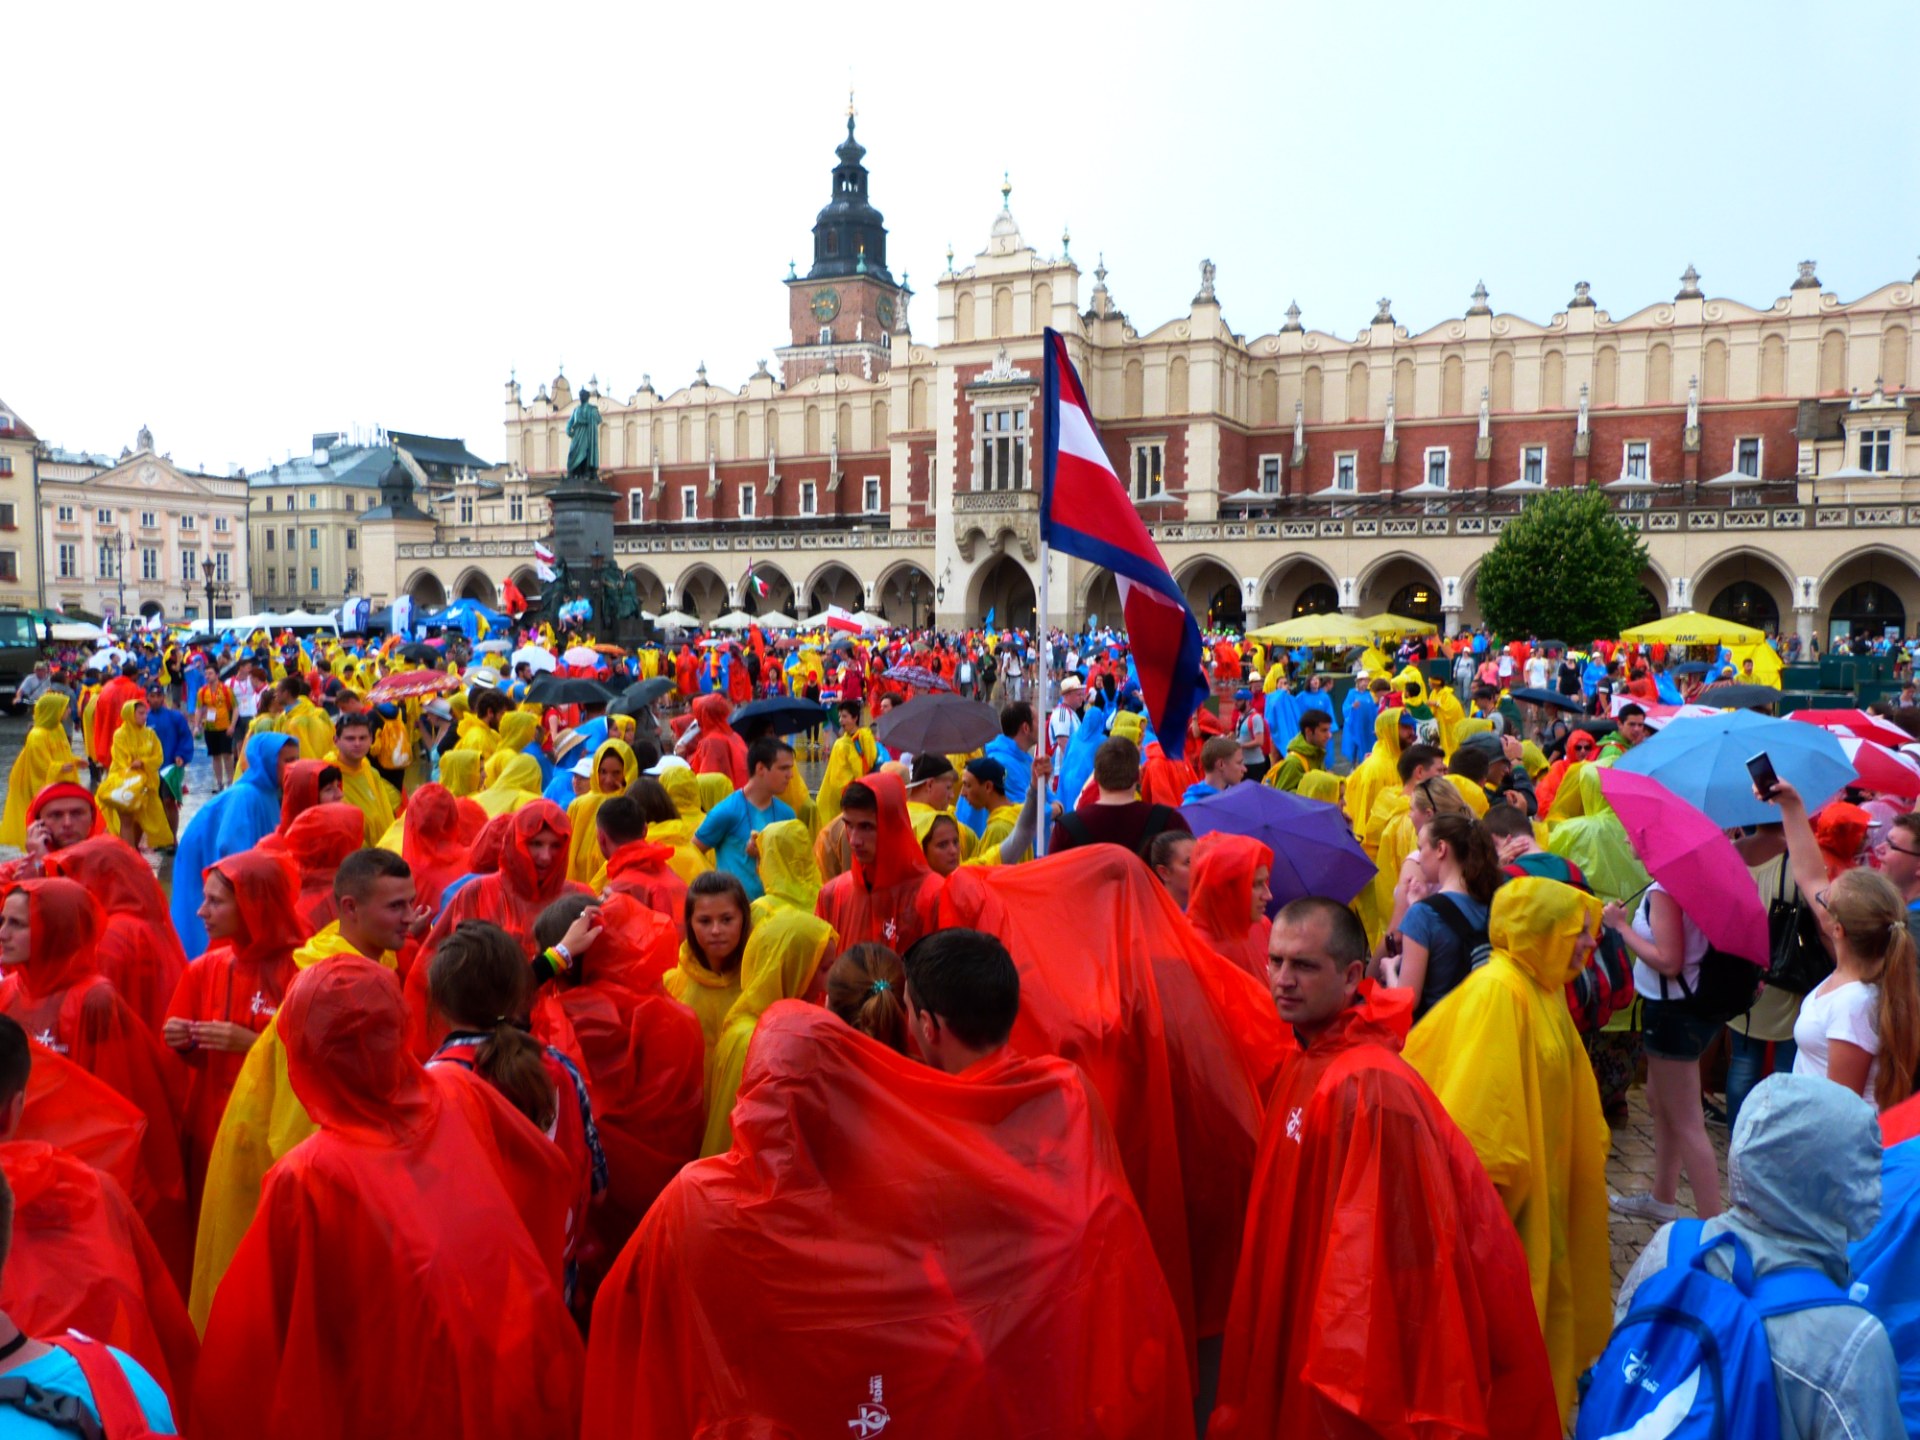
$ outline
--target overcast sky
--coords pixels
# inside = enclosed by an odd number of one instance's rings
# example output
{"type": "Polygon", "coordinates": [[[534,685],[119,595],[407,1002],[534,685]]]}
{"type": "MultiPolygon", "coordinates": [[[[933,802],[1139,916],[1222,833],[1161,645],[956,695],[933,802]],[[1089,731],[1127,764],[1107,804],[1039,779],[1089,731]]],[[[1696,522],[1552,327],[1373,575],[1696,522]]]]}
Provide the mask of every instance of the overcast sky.
{"type": "Polygon", "coordinates": [[[144,421],[177,460],[218,470],[305,450],[312,432],[355,424],[463,436],[484,457],[502,455],[502,385],[516,366],[528,396],[562,364],[576,383],[596,373],[624,398],[648,372],[662,393],[689,382],[703,359],[715,384],[739,385],[785,336],[787,260],[806,266],[852,81],[894,274],[911,274],[915,334],[933,336],[934,288],[950,241],[962,263],[983,246],[1009,170],[1013,211],[1030,243],[1055,253],[1064,223],[1085,269],[1104,251],[1116,300],[1142,331],[1185,311],[1209,256],[1229,323],[1249,337],[1275,329],[1296,297],[1308,325],[1353,335],[1383,295],[1415,330],[1462,312],[1482,277],[1496,307],[1546,321],[1582,278],[1617,316],[1671,295],[1690,260],[1709,294],[1763,304],[1784,293],[1803,257],[1844,300],[1914,273],[1920,242],[1920,154],[1910,4],[1293,4],[1105,6],[486,5],[348,1],[325,6],[47,5],[14,8],[6,23],[0,396],[49,442],[117,453],[144,421]]]}

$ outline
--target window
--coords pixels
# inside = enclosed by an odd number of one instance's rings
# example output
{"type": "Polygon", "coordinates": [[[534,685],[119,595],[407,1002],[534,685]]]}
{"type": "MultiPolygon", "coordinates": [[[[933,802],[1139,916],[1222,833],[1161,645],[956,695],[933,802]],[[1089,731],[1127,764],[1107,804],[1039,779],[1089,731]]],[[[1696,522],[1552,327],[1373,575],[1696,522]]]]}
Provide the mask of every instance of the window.
{"type": "Polygon", "coordinates": [[[63,579],[78,579],[77,545],[70,543],[62,543],[58,546],[57,569],[57,577],[63,579]]]}
{"type": "Polygon", "coordinates": [[[288,494],[284,500],[284,509],[290,511],[296,509],[296,502],[295,498],[292,494],[288,494]]]}
{"type": "Polygon", "coordinates": [[[755,487],[750,483],[738,486],[738,518],[753,518],[755,514],[755,487]]]}
{"type": "Polygon", "coordinates": [[[1628,493],[1620,497],[1619,505],[1622,510],[1647,510],[1651,508],[1652,496],[1650,492],[1643,491],[1635,493],[1628,493]]]}
{"type": "Polygon", "coordinates": [[[214,518],[214,531],[218,534],[228,534],[230,529],[229,517],[225,515],[219,515],[214,518]]]}
{"type": "Polygon", "coordinates": [[[180,529],[184,532],[194,531],[197,526],[197,521],[195,516],[191,514],[185,514],[180,517],[180,529]]]}
{"type": "Polygon", "coordinates": [[[1546,478],[1546,460],[1547,452],[1545,446],[1524,446],[1521,451],[1521,469],[1520,480],[1525,484],[1532,486],[1544,485],[1546,478]]]}
{"type": "Polygon", "coordinates": [[[230,555],[225,551],[215,553],[215,578],[217,582],[226,583],[230,581],[231,569],[230,555]]]}
{"type": "Polygon", "coordinates": [[[59,522],[66,523],[72,523],[75,519],[75,508],[70,505],[59,505],[56,510],[56,517],[59,522]]]}
{"type": "Polygon", "coordinates": [[[1132,449],[1133,497],[1137,502],[1151,499],[1165,494],[1164,471],[1164,442],[1136,442],[1132,449]]]}
{"type": "Polygon", "coordinates": [[[831,327],[822,327],[819,332],[818,339],[818,343],[823,346],[831,345],[833,342],[833,332],[831,327]]]}
{"type": "Polygon", "coordinates": [[[1648,441],[1630,441],[1625,443],[1622,478],[1627,480],[1644,481],[1648,479],[1648,441]]]}
{"type": "Polygon", "coordinates": [[[803,516],[813,516],[817,514],[817,483],[810,480],[802,480],[799,486],[799,514],[803,516]]]}
{"type": "Polygon", "coordinates": [[[357,531],[349,529],[345,533],[345,549],[349,552],[353,552],[357,550],[357,531]]]}
{"type": "Polygon", "coordinates": [[[14,473],[13,460],[11,456],[0,456],[0,477],[11,477],[14,473]]]}
{"type": "Polygon", "coordinates": [[[309,492],[307,495],[307,509],[313,510],[318,508],[319,498],[316,493],[309,492]]]}
{"type": "Polygon", "coordinates": [[[267,593],[274,593],[277,588],[277,568],[270,566],[265,569],[267,593]]]}
{"type": "Polygon", "coordinates": [[[142,547],[140,552],[141,556],[141,579],[146,580],[158,580],[160,576],[160,551],[151,547],[142,547]]]}
{"type": "Polygon", "coordinates": [[[1431,488],[1442,489],[1447,488],[1450,462],[1450,450],[1444,447],[1430,447],[1425,452],[1425,485],[1431,488]]]}
{"type": "Polygon", "coordinates": [[[1027,415],[1024,408],[987,410],[978,412],[981,434],[978,471],[974,488],[985,490],[1005,490],[1026,488],[1027,415]]]}
{"type": "Polygon", "coordinates": [[[1761,464],[1762,444],[1760,437],[1742,437],[1736,440],[1735,448],[1734,469],[1736,473],[1758,478],[1761,474],[1761,464]]]}
{"type": "Polygon", "coordinates": [[[1892,469],[1892,444],[1893,432],[1890,428],[1859,431],[1859,469],[1873,473],[1890,473],[1892,469]]]}
{"type": "Polygon", "coordinates": [[[470,493],[462,493],[458,498],[458,523],[465,525],[470,525],[474,523],[474,499],[470,493]]]}
{"type": "Polygon", "coordinates": [[[180,552],[181,564],[181,579],[183,584],[190,587],[200,579],[199,573],[198,552],[191,549],[184,549],[180,552]]]}
{"type": "Polygon", "coordinates": [[[354,512],[357,507],[357,497],[350,494],[345,496],[345,507],[347,511],[354,512]]]}
{"type": "Polygon", "coordinates": [[[1277,495],[1281,492],[1282,462],[1279,456],[1267,456],[1262,458],[1258,486],[1261,493],[1267,495],[1277,495]]]}
{"type": "Polygon", "coordinates": [[[680,492],[682,521],[692,521],[698,519],[698,487],[694,485],[683,485],[680,492]]]}
{"type": "Polygon", "coordinates": [[[320,532],[318,528],[309,528],[308,533],[308,550],[314,550],[320,549],[320,532]]]}
{"type": "Polygon", "coordinates": [[[509,522],[518,523],[524,521],[524,497],[517,491],[508,496],[509,522]]]}
{"type": "Polygon", "coordinates": [[[880,476],[866,476],[863,482],[863,508],[867,513],[876,514],[882,512],[882,486],[880,476]]]}
{"type": "Polygon", "coordinates": [[[103,542],[97,546],[97,574],[100,578],[107,579],[115,577],[116,548],[111,544],[103,542]]]}
{"type": "Polygon", "coordinates": [[[1357,452],[1341,452],[1334,455],[1335,469],[1333,488],[1338,492],[1351,493],[1357,489],[1357,452]]]}
{"type": "Polygon", "coordinates": [[[644,518],[644,502],[642,490],[637,487],[627,491],[627,506],[629,523],[640,523],[644,518]]]}
{"type": "Polygon", "coordinates": [[[316,592],[320,589],[320,569],[316,566],[309,568],[309,590],[316,592]]]}
{"type": "Polygon", "coordinates": [[[17,528],[17,516],[16,505],[12,502],[0,502],[0,530],[11,530],[17,528]]]}
{"type": "Polygon", "coordinates": [[[11,550],[0,550],[0,582],[15,582],[19,581],[18,552],[11,550]]]}
{"type": "Polygon", "coordinates": [[[149,529],[158,528],[158,518],[156,512],[140,512],[140,524],[142,528],[149,529]]]}
{"type": "Polygon", "coordinates": [[[107,526],[114,524],[115,517],[113,509],[96,509],[96,524],[107,526]]]}

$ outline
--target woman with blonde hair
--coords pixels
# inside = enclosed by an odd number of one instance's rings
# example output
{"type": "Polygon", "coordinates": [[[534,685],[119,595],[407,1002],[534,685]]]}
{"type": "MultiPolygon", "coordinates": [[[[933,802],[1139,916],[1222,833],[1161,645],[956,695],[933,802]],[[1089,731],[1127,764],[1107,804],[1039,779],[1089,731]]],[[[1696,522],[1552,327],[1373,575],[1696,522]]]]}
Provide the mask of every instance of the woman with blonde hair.
{"type": "Polygon", "coordinates": [[[849,948],[834,961],[826,977],[826,1005],[834,1014],[854,1028],[903,1055],[907,1054],[907,1032],[904,993],[905,977],[900,958],[887,946],[867,941],[849,948]]]}

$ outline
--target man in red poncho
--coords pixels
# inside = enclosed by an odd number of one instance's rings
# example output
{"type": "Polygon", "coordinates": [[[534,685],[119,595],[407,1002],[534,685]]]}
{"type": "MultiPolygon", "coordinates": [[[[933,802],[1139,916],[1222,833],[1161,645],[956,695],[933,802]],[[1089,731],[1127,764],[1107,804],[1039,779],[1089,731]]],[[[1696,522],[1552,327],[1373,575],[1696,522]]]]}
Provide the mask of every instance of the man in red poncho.
{"type": "Polygon", "coordinates": [[[1287,905],[1272,928],[1269,974],[1275,1004],[1305,1048],[1284,1070],[1269,1100],[1209,1436],[1221,1440],[1277,1437],[1494,1436],[1549,1440],[1563,1431],[1519,1238],[1473,1149],[1422,1080],[1397,1054],[1411,1023],[1411,997],[1363,981],[1369,951],[1361,925],[1348,909],[1326,899],[1306,898],[1287,905]]]}
{"type": "Polygon", "coordinates": [[[591,1328],[585,1431],[599,1437],[880,1435],[893,1429],[927,1440],[1010,1434],[1164,1440],[1192,1427],[1178,1320],[1112,1142],[1083,1074],[1061,1059],[1021,1059],[1002,1048],[1020,993],[1011,962],[993,937],[960,931],[929,938],[907,961],[916,1036],[941,1068],[918,1064],[809,1004],[779,1001],[760,1018],[732,1117],[733,1151],[687,1166],[660,1197],[602,1289],[591,1328]]]}
{"type": "Polygon", "coordinates": [[[0,886],[43,876],[46,859],[60,850],[89,838],[108,834],[104,819],[91,792],[74,782],[60,782],[42,788],[29,803],[26,813],[27,839],[23,855],[0,864],[0,886]]]}
{"type": "Polygon", "coordinates": [[[601,852],[606,858],[605,894],[625,894],[669,921],[677,930],[684,925],[687,883],[670,867],[676,852],[673,847],[648,840],[646,813],[637,800],[625,794],[607,797],[594,814],[601,852]]]}
{"type": "Polygon", "coordinates": [[[748,776],[745,741],[729,724],[731,706],[726,697],[718,694],[703,695],[693,703],[692,714],[699,727],[690,760],[691,768],[697,773],[717,773],[727,775],[736,790],[744,789],[748,776]]]}
{"type": "Polygon", "coordinates": [[[447,886],[471,871],[469,860],[470,848],[488,819],[485,811],[471,799],[455,796],[438,782],[427,782],[411,793],[404,819],[402,853],[414,876],[417,902],[436,914],[447,886]]]}
{"type": "Polygon", "coordinates": [[[299,876],[298,912],[305,934],[317,933],[338,916],[333,884],[341,861],[364,845],[365,815],[359,808],[341,801],[317,804],[299,814],[285,829],[263,839],[260,848],[288,857],[299,876]]]}
{"type": "Polygon", "coordinates": [[[848,784],[841,793],[841,815],[852,860],[850,870],[827,881],[816,898],[815,914],[833,925],[845,949],[862,942],[877,942],[902,954],[930,927],[942,882],[932,872],[911,826],[903,784],[894,775],[876,774],[848,784]]]}
{"type": "MultiPolygon", "coordinates": [[[[22,1119],[36,1057],[25,1033],[15,1022],[0,1016],[0,1168],[14,1194],[12,1244],[0,1282],[0,1308],[25,1334],[58,1335],[71,1328],[117,1347],[139,1362],[169,1394],[177,1412],[189,1389],[199,1344],[176,1286],[125,1190],[116,1180],[75,1155],[42,1140],[22,1138],[22,1119]]],[[[59,1061],[40,1051],[52,1066],[59,1061]]]]}
{"type": "Polygon", "coordinates": [[[215,1298],[205,1336],[193,1406],[197,1430],[206,1435],[271,1435],[280,1440],[379,1434],[425,1440],[575,1434],[582,1347],[562,1297],[557,1268],[568,1176],[561,1153],[492,1089],[452,1070],[431,1075],[406,1053],[404,1005],[394,975],[369,961],[343,957],[301,972],[277,1018],[292,1087],[320,1129],[274,1164],[263,1183],[259,1206],[215,1298]]]}

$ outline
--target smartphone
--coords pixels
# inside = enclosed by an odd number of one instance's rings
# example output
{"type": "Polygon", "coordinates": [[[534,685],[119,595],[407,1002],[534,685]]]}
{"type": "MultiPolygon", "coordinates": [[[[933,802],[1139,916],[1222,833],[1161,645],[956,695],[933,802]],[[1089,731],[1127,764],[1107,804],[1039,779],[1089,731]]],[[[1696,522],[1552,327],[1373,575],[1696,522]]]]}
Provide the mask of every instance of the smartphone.
{"type": "Polygon", "coordinates": [[[1769,757],[1764,751],[1751,757],[1745,762],[1756,791],[1761,798],[1770,800],[1780,783],[1769,757]]]}

